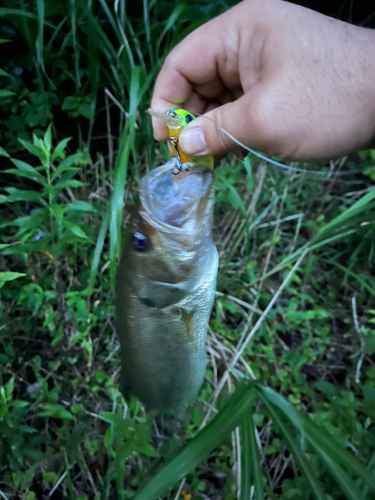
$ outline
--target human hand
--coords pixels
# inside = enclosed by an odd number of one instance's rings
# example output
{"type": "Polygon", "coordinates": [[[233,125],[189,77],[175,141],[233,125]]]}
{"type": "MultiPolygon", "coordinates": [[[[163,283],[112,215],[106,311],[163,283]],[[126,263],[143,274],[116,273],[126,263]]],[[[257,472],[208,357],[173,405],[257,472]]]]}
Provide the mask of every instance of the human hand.
{"type": "MultiPolygon", "coordinates": [[[[248,147],[282,158],[299,161],[317,160],[342,156],[370,145],[375,139],[375,32],[335,20],[305,8],[279,0],[246,0],[193,32],[170,52],[157,78],[152,101],[152,108],[161,111],[177,107],[210,117],[213,121],[199,117],[188,125],[180,135],[179,146],[188,154],[221,156],[240,148],[216,126],[221,127],[248,147]]],[[[153,118],[155,139],[165,141],[168,137],[165,124],[153,118]]]]}

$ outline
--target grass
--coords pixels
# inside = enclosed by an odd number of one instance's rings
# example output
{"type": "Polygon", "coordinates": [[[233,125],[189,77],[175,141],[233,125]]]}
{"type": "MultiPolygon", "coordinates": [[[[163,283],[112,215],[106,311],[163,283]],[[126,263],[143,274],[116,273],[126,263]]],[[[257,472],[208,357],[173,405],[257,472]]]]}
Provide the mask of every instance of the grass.
{"type": "MultiPolygon", "coordinates": [[[[174,418],[148,416],[136,400],[125,402],[118,389],[119,349],[114,324],[113,287],[122,236],[129,219],[129,208],[135,203],[140,179],[148,171],[166,160],[166,148],[155,143],[148,114],[150,88],[165,54],[187,33],[230,5],[197,2],[190,8],[180,2],[146,2],[136,4],[72,1],[60,4],[40,0],[33,5],[7,0],[0,9],[1,38],[6,40],[9,57],[1,56],[0,121],[2,172],[0,183],[0,498],[157,499],[326,499],[367,499],[374,498],[375,386],[374,225],[373,150],[328,164],[308,167],[325,171],[327,176],[314,176],[281,170],[251,155],[242,163],[230,157],[216,167],[215,239],[220,255],[218,287],[207,340],[208,364],[205,381],[195,404],[174,418]]],[[[351,2],[351,15],[357,15],[351,2]]]]}

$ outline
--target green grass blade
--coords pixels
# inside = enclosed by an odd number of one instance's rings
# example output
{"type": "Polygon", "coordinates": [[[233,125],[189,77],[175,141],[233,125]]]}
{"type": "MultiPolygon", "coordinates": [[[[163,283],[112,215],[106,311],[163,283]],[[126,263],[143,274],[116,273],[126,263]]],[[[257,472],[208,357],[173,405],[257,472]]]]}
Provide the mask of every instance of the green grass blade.
{"type": "Polygon", "coordinates": [[[177,20],[181,17],[181,18],[188,13],[189,9],[188,4],[182,3],[178,3],[165,23],[164,27],[160,36],[157,43],[156,55],[159,55],[160,48],[161,42],[162,44],[163,39],[167,33],[169,31],[173,28],[175,28],[177,20]]]}
{"type": "Polygon", "coordinates": [[[131,39],[134,46],[135,53],[136,53],[139,59],[139,61],[143,68],[146,68],[146,64],[144,58],[144,56],[142,52],[141,45],[139,40],[136,36],[131,22],[127,17],[125,21],[123,24],[125,27],[125,24],[130,34],[131,39]]]}
{"type": "Polygon", "coordinates": [[[97,240],[91,267],[90,274],[88,289],[88,302],[89,300],[94,288],[98,270],[100,259],[101,254],[103,249],[105,238],[108,229],[110,217],[110,206],[108,205],[100,230],[97,240]]]}
{"type": "Polygon", "coordinates": [[[373,296],[375,297],[375,290],[368,284],[366,282],[362,277],[357,274],[346,267],[341,265],[336,262],[332,260],[320,259],[324,262],[328,263],[328,264],[336,267],[345,273],[353,278],[364,288],[373,296]]]}
{"type": "Polygon", "coordinates": [[[321,459],[325,466],[327,470],[335,480],[337,484],[341,489],[345,496],[349,500],[367,500],[363,496],[361,492],[356,486],[352,480],[342,468],[324,452],[321,446],[315,445],[315,451],[321,459]]]}
{"type": "Polygon", "coordinates": [[[294,458],[308,482],[315,499],[318,500],[325,500],[326,498],[321,486],[311,469],[311,466],[305,456],[305,454],[301,449],[291,434],[283,419],[281,417],[279,413],[270,402],[267,398],[265,398],[262,391],[257,390],[258,394],[260,398],[266,406],[268,412],[274,423],[276,423],[280,430],[286,443],[294,458]]]}
{"type": "Polygon", "coordinates": [[[136,66],[132,69],[130,92],[130,102],[128,119],[120,140],[118,153],[115,166],[114,187],[111,199],[110,239],[110,271],[111,285],[114,290],[115,284],[117,261],[121,251],[121,226],[124,195],[130,152],[133,146],[135,129],[135,119],[140,93],[140,88],[141,68],[136,66]]]}
{"type": "Polygon", "coordinates": [[[215,449],[228,439],[231,433],[243,420],[248,413],[251,412],[256,400],[255,394],[252,386],[245,384],[241,384],[218,413],[177,456],[173,459],[153,478],[134,496],[133,500],[155,500],[164,495],[168,489],[172,487],[188,473],[191,471],[215,449]]]}
{"type": "Polygon", "coordinates": [[[360,464],[358,460],[354,457],[345,449],[337,444],[332,436],[309,419],[299,414],[296,409],[281,396],[270,388],[257,385],[256,390],[259,396],[264,401],[268,401],[269,404],[279,409],[284,416],[294,425],[294,427],[302,432],[312,447],[315,451],[324,453],[332,461],[343,466],[352,474],[363,480],[365,485],[369,487],[371,491],[375,491],[375,477],[371,474],[360,464]]]}
{"type": "Polygon", "coordinates": [[[351,219],[365,211],[370,203],[375,197],[375,188],[366,194],[350,207],[318,231],[316,235],[313,238],[311,242],[313,244],[325,237],[327,233],[332,233],[332,231],[336,230],[350,223],[351,219]]]}
{"type": "Polygon", "coordinates": [[[74,55],[75,80],[77,89],[81,88],[79,69],[79,47],[77,41],[77,9],[75,0],[70,0],[70,8],[71,28],[73,45],[74,55]]]}
{"type": "MultiPolygon", "coordinates": [[[[367,471],[374,476],[375,476],[375,453],[374,453],[371,458],[367,467],[367,471]]],[[[362,492],[362,494],[364,498],[368,495],[369,491],[369,488],[367,484],[363,487],[362,492]]]]}
{"type": "Polygon", "coordinates": [[[121,35],[118,27],[109,8],[106,0],[99,0],[100,5],[101,3],[102,8],[105,13],[112,28],[119,42],[121,43],[121,35]]]}
{"type": "Polygon", "coordinates": [[[97,46],[95,42],[95,32],[90,22],[87,28],[87,46],[88,66],[89,76],[91,87],[91,92],[96,98],[99,87],[100,70],[101,68],[100,62],[98,59],[98,53],[97,46]]]}
{"type": "Polygon", "coordinates": [[[148,0],[143,0],[143,4],[144,22],[145,28],[146,38],[151,65],[153,68],[154,66],[154,60],[153,47],[151,41],[151,35],[150,22],[149,9],[148,0]]]}
{"type": "Polygon", "coordinates": [[[234,186],[222,175],[217,172],[215,172],[216,177],[230,190],[238,207],[239,207],[245,218],[245,219],[247,223],[247,215],[245,206],[238,192],[234,186]]]}
{"type": "Polygon", "coordinates": [[[241,477],[240,500],[249,500],[251,496],[251,486],[253,483],[254,489],[254,500],[264,500],[263,489],[263,482],[260,464],[260,457],[256,439],[253,418],[251,413],[249,412],[244,419],[244,420],[240,427],[241,445],[241,477]]]}
{"type": "Polygon", "coordinates": [[[134,63],[134,58],[128,41],[123,28],[122,29],[121,24],[117,24],[105,0],[99,0],[100,3],[117,38],[120,45],[123,44],[124,48],[125,48],[128,59],[129,66],[129,70],[133,68],[135,64],[134,63]]]}
{"type": "MultiPolygon", "coordinates": [[[[372,206],[371,202],[375,197],[375,188],[374,188],[341,214],[319,230],[313,238],[307,244],[300,248],[292,254],[288,256],[279,264],[263,277],[267,277],[285,268],[287,264],[293,262],[307,247],[311,251],[316,250],[335,241],[342,239],[355,233],[360,225],[361,221],[359,215],[364,212],[369,210],[372,206]],[[337,233],[340,229],[342,230],[337,233]]],[[[367,216],[363,213],[363,218],[367,220],[367,216]]]]}
{"type": "Polygon", "coordinates": [[[44,68],[43,59],[43,51],[44,29],[44,0],[37,0],[38,25],[38,32],[36,40],[36,52],[38,63],[42,69],[44,68]]]}
{"type": "Polygon", "coordinates": [[[93,39],[97,46],[97,50],[102,52],[105,56],[117,84],[120,95],[124,95],[124,90],[123,86],[127,86],[129,83],[129,78],[128,76],[130,72],[125,66],[119,63],[117,52],[108,37],[103,30],[98,21],[89,8],[88,8],[83,0],[79,0],[80,6],[86,15],[91,28],[95,32],[97,36],[93,39]]]}
{"type": "MultiPolygon", "coordinates": [[[[25,10],[8,8],[0,8],[0,16],[10,16],[12,15],[26,17],[34,20],[38,20],[38,16],[25,10]]],[[[50,25],[50,26],[54,27],[51,25],[50,25]]]]}

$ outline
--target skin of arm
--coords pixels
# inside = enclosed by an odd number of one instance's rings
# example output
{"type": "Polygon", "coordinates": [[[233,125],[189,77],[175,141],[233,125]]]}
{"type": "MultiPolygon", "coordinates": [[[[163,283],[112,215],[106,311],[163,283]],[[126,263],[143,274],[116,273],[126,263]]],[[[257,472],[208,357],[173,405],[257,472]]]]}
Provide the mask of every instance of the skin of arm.
{"type": "MultiPolygon", "coordinates": [[[[245,0],[223,14],[195,30],[173,49],[166,59],[155,84],[151,108],[161,111],[177,107],[210,117],[215,123],[200,116],[186,127],[180,137],[180,148],[188,154],[222,156],[231,151],[238,153],[238,146],[217,128],[216,123],[248,147],[282,158],[297,161],[311,161],[339,157],[375,144],[375,31],[355,26],[336,20],[299,6],[279,0],[245,0]]],[[[158,141],[167,141],[168,133],[164,124],[153,119],[154,135],[158,141]]]]}

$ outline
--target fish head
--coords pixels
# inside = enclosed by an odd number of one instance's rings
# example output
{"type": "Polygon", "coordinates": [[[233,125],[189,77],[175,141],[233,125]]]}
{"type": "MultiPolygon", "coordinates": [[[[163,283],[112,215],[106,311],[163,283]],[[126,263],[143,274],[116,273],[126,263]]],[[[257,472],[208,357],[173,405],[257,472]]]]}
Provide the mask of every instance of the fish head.
{"type": "Polygon", "coordinates": [[[164,165],[153,170],[143,178],[140,190],[140,203],[131,219],[131,233],[126,245],[125,251],[127,268],[137,270],[138,282],[176,284],[184,282],[188,286],[196,275],[199,264],[205,256],[205,249],[212,247],[212,223],[214,196],[213,172],[208,168],[195,165],[190,169],[185,169],[175,175],[177,160],[173,159],[164,165]]]}

